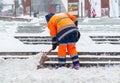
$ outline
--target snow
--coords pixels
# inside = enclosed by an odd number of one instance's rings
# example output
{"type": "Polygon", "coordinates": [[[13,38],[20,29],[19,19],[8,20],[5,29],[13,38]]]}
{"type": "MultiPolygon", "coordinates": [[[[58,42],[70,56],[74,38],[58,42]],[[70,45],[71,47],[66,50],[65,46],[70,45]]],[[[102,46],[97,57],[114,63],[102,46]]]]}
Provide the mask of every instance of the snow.
{"type": "Polygon", "coordinates": [[[14,0],[3,0],[3,3],[6,4],[14,4],[14,0]]]}
{"type": "Polygon", "coordinates": [[[82,67],[78,70],[66,68],[52,69],[42,69],[36,70],[36,65],[38,64],[38,60],[39,56],[37,54],[36,56],[29,58],[31,59],[23,60],[11,60],[11,59],[6,61],[1,58],[0,61],[0,82],[3,83],[35,83],[119,83],[120,81],[119,79],[120,75],[120,69],[119,71],[120,66],[115,66],[97,67],[82,67]]]}
{"type": "Polygon", "coordinates": [[[116,66],[96,67],[82,67],[78,70],[66,68],[52,69],[42,69],[36,70],[36,65],[38,60],[38,56],[34,56],[36,57],[31,57],[30,59],[24,60],[6,60],[8,61],[1,59],[0,62],[0,82],[3,83],[35,83],[119,83],[120,81],[119,79],[120,75],[120,69],[119,71],[120,66],[116,66]]]}
{"type": "MultiPolygon", "coordinates": [[[[8,59],[6,60],[1,57],[0,58],[0,83],[120,83],[120,78],[119,80],[120,74],[120,65],[106,66],[102,67],[98,66],[92,67],[82,67],[78,70],[73,69],[69,68],[47,69],[49,68],[36,70],[36,67],[40,58],[42,54],[43,53],[40,53],[34,56],[29,56],[29,59],[8,59]]],[[[21,25],[25,25],[30,24],[39,25],[38,21],[39,22],[44,20],[42,16],[41,19],[37,19],[31,18],[34,19],[34,20],[30,22],[18,22],[0,21],[0,52],[28,52],[35,51],[33,52],[43,51],[47,51],[52,47],[49,45],[25,45],[21,42],[13,37],[15,36],[13,35],[21,35],[19,34],[17,34],[16,31],[17,26],[21,25]]],[[[120,46],[118,45],[103,44],[101,45],[96,44],[87,36],[91,35],[93,36],[100,35],[120,35],[120,33],[118,32],[101,32],[89,31],[87,32],[81,31],[81,38],[77,44],[77,50],[80,52],[119,52],[120,46]]],[[[49,31],[46,27],[45,30],[45,31],[41,33],[30,34],[20,34],[22,35],[32,35],[49,36],[49,31]]],[[[79,25],[80,29],[80,30],[86,29],[86,26],[79,25]],[[82,28],[80,27],[83,27],[83,29],[82,28]]],[[[87,18],[85,22],[89,22],[87,18]]],[[[91,27],[88,28],[94,27],[90,25],[91,27]]],[[[57,51],[57,50],[58,49],[54,50],[57,51]]]]}

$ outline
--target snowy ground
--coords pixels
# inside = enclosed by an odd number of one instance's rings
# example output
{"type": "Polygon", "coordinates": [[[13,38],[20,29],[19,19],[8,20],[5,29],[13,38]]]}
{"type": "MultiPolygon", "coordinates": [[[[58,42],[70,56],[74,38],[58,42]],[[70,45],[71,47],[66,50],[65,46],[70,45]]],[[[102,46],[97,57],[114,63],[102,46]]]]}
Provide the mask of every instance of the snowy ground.
{"type": "MultiPolygon", "coordinates": [[[[28,59],[23,60],[15,59],[11,59],[5,60],[2,58],[0,58],[0,83],[120,83],[120,78],[119,80],[120,74],[120,66],[114,66],[96,67],[82,67],[78,70],[71,69],[65,68],[61,68],[56,70],[54,69],[42,69],[36,70],[36,66],[38,63],[41,53],[38,55],[32,56],[28,59]]],[[[46,51],[51,48],[51,46],[43,45],[25,45],[18,40],[14,38],[14,35],[16,35],[16,28],[18,25],[25,24],[25,25],[30,23],[11,22],[6,22],[0,21],[0,52],[6,52],[33,51],[46,51]]],[[[79,25],[80,30],[82,30],[81,34],[81,38],[79,42],[77,44],[77,50],[80,51],[87,51],[87,52],[91,51],[93,52],[94,51],[111,52],[119,52],[120,46],[118,45],[102,44],[104,45],[97,45],[87,37],[90,35],[119,35],[120,37],[119,28],[116,29],[117,30],[112,29],[109,29],[109,31],[102,29],[96,32],[95,31],[96,29],[94,30],[93,26],[90,25],[82,26],[79,25]],[[89,31],[92,29],[94,31],[89,31]]],[[[48,29],[44,29],[46,30],[42,33],[32,34],[33,35],[50,35],[47,33],[49,33],[48,29]]],[[[36,19],[35,21],[31,22],[34,23],[36,25],[38,25],[38,23],[36,19]]],[[[112,26],[108,26],[109,28],[112,26]]]]}
{"type": "Polygon", "coordinates": [[[36,66],[38,59],[37,61],[37,56],[35,57],[31,57],[30,59],[24,60],[7,60],[0,59],[0,83],[120,83],[119,76],[120,78],[120,66],[115,66],[107,67],[109,66],[103,67],[83,67],[78,70],[65,68],[61,68],[56,70],[55,69],[49,70],[51,69],[42,69],[36,70],[36,66]]]}

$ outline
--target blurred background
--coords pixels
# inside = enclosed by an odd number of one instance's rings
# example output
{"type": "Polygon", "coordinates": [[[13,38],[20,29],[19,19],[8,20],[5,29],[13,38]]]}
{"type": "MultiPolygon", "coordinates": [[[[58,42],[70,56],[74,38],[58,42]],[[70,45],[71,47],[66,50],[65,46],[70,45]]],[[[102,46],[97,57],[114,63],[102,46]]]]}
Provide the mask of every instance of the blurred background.
{"type": "Polygon", "coordinates": [[[77,16],[77,17],[81,18],[90,17],[88,18],[92,17],[92,12],[94,9],[96,13],[96,17],[120,17],[120,0],[0,0],[0,16],[18,16],[25,15],[23,16],[27,15],[37,17],[42,16],[50,12],[56,13],[63,12],[67,12],[72,13],[72,14],[77,16]]]}

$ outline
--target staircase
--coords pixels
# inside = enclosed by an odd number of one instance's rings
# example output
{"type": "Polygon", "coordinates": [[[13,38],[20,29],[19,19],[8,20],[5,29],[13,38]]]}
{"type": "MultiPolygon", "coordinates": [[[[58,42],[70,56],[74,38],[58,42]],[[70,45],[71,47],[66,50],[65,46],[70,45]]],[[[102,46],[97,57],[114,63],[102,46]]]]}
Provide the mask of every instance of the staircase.
{"type": "MultiPolygon", "coordinates": [[[[78,52],[79,57],[80,61],[80,64],[84,66],[99,65],[107,65],[120,64],[120,52],[78,52]]],[[[35,45],[44,44],[51,45],[52,43],[51,39],[52,40],[49,36],[15,36],[15,38],[27,45],[35,45]]],[[[120,36],[109,36],[111,35],[104,36],[106,35],[102,36],[104,35],[98,36],[92,36],[92,35],[88,37],[96,44],[107,44],[116,45],[120,45],[120,36]]],[[[57,56],[57,52],[52,52],[48,55],[49,59],[45,62],[45,66],[52,66],[50,65],[54,66],[58,65],[57,56]]],[[[72,62],[70,57],[68,54],[66,57],[67,65],[71,65],[72,62]]]]}
{"type": "MultiPolygon", "coordinates": [[[[116,65],[120,64],[120,55],[119,57],[120,53],[120,52],[78,52],[79,57],[80,61],[80,65],[82,66],[86,66],[99,65],[114,65],[112,64],[116,65]]],[[[53,52],[47,56],[50,58],[45,62],[45,65],[58,65],[57,57],[57,53],[53,52]]],[[[67,65],[71,65],[72,63],[70,56],[67,55],[66,57],[66,61],[67,65]]]]}
{"type": "MultiPolygon", "coordinates": [[[[82,25],[80,25],[80,31],[84,34],[81,34],[81,38],[83,38],[83,40],[81,40],[86,42],[87,40],[84,40],[84,35],[87,36],[86,39],[88,38],[88,42],[89,40],[93,45],[97,45],[98,47],[106,45],[115,46],[115,48],[118,48],[120,44],[120,34],[118,33],[120,30],[119,25],[117,26],[107,26],[106,28],[106,25],[92,25],[91,27],[87,27],[90,22],[82,25]],[[110,34],[110,32],[115,33],[114,35],[112,34],[110,34]],[[106,34],[103,33],[106,32],[106,34]],[[84,26],[86,27],[83,27],[84,26]]],[[[120,53],[119,51],[115,51],[116,49],[113,51],[100,51],[98,50],[94,52],[95,51],[88,51],[90,50],[84,51],[78,50],[78,53],[80,61],[80,65],[86,66],[97,65],[107,65],[120,64],[120,53]]],[[[40,33],[45,29],[40,29],[39,27],[41,26],[41,28],[45,25],[43,22],[43,26],[42,24],[39,26],[28,26],[30,25],[24,26],[19,26],[17,29],[16,35],[14,35],[14,38],[20,42],[24,43],[22,44],[29,47],[30,46],[39,45],[39,46],[43,44],[44,45],[51,45],[52,43],[51,39],[52,40],[50,36],[42,36],[38,34],[36,36],[36,33],[40,33]]],[[[39,53],[39,51],[31,51],[33,52],[28,51],[22,52],[0,52],[0,56],[2,56],[5,59],[27,59],[30,57],[28,56],[33,56],[39,53]],[[6,55],[4,56],[1,55],[6,55]]],[[[57,56],[57,52],[51,52],[48,56],[49,58],[46,62],[45,60],[45,65],[50,66],[48,65],[52,65],[53,66],[58,65],[57,56]]],[[[67,54],[66,58],[67,60],[66,64],[71,65],[72,62],[70,56],[67,54]]],[[[98,23],[98,19],[96,22],[98,23]]],[[[119,23],[119,21],[116,22],[119,23]]],[[[88,46],[89,48],[89,45],[88,46]]]]}

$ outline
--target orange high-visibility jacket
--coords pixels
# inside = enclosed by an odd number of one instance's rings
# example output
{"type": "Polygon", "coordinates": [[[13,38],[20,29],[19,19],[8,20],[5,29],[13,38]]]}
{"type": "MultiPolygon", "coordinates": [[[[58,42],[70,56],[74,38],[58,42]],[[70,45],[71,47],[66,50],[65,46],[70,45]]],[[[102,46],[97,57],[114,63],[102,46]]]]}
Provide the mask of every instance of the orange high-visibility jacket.
{"type": "Polygon", "coordinates": [[[69,27],[75,27],[77,26],[73,23],[78,19],[76,17],[70,14],[66,13],[61,13],[53,15],[48,23],[48,27],[50,31],[50,34],[53,38],[53,36],[57,36],[55,35],[57,34],[61,31],[69,27]]]}

